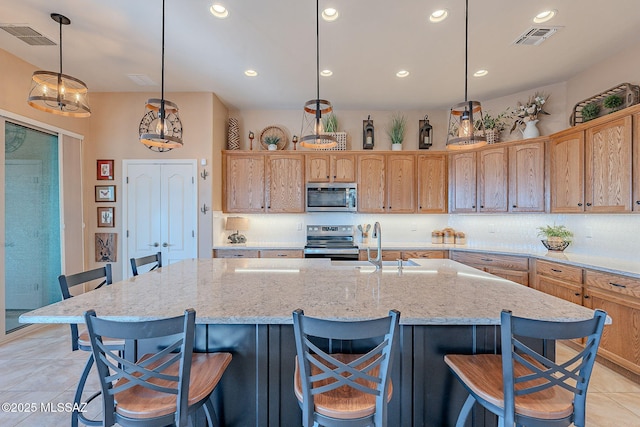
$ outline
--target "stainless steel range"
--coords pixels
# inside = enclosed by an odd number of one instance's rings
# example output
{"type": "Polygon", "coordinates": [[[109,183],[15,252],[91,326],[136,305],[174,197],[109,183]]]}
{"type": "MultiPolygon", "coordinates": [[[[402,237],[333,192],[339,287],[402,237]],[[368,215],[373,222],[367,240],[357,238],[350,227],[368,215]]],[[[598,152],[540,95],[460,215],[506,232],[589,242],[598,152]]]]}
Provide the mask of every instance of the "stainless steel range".
{"type": "Polygon", "coordinates": [[[358,260],[359,250],[355,244],[354,229],[353,225],[307,225],[307,240],[304,251],[304,258],[329,258],[333,260],[358,260]]]}

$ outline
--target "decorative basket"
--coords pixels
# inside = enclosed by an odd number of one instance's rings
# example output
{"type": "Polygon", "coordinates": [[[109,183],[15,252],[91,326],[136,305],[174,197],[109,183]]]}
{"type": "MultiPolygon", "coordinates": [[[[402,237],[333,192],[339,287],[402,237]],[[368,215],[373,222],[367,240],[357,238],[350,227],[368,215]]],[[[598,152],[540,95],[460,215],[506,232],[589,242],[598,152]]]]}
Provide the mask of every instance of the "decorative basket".
{"type": "Polygon", "coordinates": [[[555,241],[541,240],[541,241],[547,250],[554,251],[563,251],[569,246],[570,242],[568,241],[555,241]]]}
{"type": "Polygon", "coordinates": [[[332,148],[318,148],[314,150],[319,151],[335,151],[337,150],[342,151],[346,150],[347,133],[345,132],[329,132],[331,133],[326,133],[335,137],[337,141],[337,146],[336,146],[332,148]]]}
{"type": "Polygon", "coordinates": [[[493,144],[499,142],[500,142],[500,133],[498,130],[494,129],[485,129],[485,134],[486,140],[488,144],[493,144]]]}
{"type": "Polygon", "coordinates": [[[636,104],[640,103],[640,86],[634,85],[627,83],[623,83],[619,85],[592,97],[582,101],[576,104],[570,118],[570,124],[574,126],[585,122],[584,118],[582,114],[582,109],[589,104],[594,103],[600,106],[600,111],[595,118],[605,115],[611,112],[613,112],[604,107],[603,102],[608,96],[617,95],[623,99],[623,104],[617,109],[623,109],[636,104]]]}

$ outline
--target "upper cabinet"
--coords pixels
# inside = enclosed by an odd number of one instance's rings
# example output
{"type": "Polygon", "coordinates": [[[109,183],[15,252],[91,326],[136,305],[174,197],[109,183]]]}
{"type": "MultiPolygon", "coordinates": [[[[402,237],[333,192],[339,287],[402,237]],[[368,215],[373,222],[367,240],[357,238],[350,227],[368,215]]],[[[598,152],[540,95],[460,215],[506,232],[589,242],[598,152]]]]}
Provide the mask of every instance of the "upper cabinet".
{"type": "Polygon", "coordinates": [[[449,155],[449,211],[452,213],[465,213],[476,212],[477,199],[476,162],[476,151],[470,152],[462,152],[449,155]]]}
{"type": "Polygon", "coordinates": [[[417,209],[418,213],[447,213],[447,158],[446,154],[418,154],[417,158],[417,209]]]}
{"type": "Polygon", "coordinates": [[[633,166],[632,168],[633,172],[633,212],[640,212],[640,113],[636,113],[633,117],[634,126],[633,133],[634,137],[633,148],[633,166]]]}
{"type": "Polygon", "coordinates": [[[508,166],[508,151],[506,146],[496,146],[494,145],[490,148],[481,149],[477,154],[477,165],[478,169],[477,182],[478,200],[477,205],[478,207],[477,212],[507,212],[508,192],[507,180],[508,166]]]}
{"type": "Polygon", "coordinates": [[[364,154],[358,156],[357,176],[358,194],[358,211],[372,213],[416,213],[416,156],[412,154],[364,154]]]}
{"type": "Polygon", "coordinates": [[[628,115],[610,120],[599,119],[598,124],[560,133],[552,138],[550,144],[550,170],[551,212],[558,213],[602,212],[631,212],[632,192],[632,131],[633,119],[628,115]]]}
{"type": "Polygon", "coordinates": [[[358,190],[357,188],[358,206],[358,212],[380,213],[384,213],[386,206],[386,193],[385,189],[386,185],[385,176],[386,167],[385,156],[382,154],[365,154],[358,156],[357,177],[358,190]]]}
{"type": "Polygon", "coordinates": [[[514,145],[509,147],[509,212],[545,212],[545,142],[541,141],[514,145]]]}
{"type": "Polygon", "coordinates": [[[416,213],[416,189],[415,156],[412,154],[392,154],[386,156],[387,168],[388,172],[386,181],[387,203],[387,212],[392,213],[416,213]]]}
{"type": "Polygon", "coordinates": [[[356,154],[343,154],[314,153],[310,154],[306,154],[306,182],[336,182],[351,183],[356,182],[356,154]]]}
{"type": "Polygon", "coordinates": [[[305,213],[305,208],[304,174],[305,168],[304,157],[299,155],[279,154],[271,154],[266,156],[267,204],[266,208],[267,212],[276,213],[305,213]]]}

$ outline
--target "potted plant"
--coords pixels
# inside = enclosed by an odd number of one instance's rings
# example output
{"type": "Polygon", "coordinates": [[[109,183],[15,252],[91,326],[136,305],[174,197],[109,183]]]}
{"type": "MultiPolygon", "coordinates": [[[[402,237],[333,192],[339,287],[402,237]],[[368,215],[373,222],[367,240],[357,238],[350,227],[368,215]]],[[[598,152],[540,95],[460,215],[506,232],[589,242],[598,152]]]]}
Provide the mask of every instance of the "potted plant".
{"type": "Polygon", "coordinates": [[[482,116],[482,121],[485,132],[487,143],[491,144],[500,141],[500,135],[510,124],[512,118],[512,114],[508,108],[495,116],[493,116],[488,112],[482,116]]]}
{"type": "Polygon", "coordinates": [[[622,106],[623,102],[623,98],[619,96],[614,94],[610,95],[604,99],[603,104],[605,108],[607,108],[611,110],[610,112],[614,112],[618,110],[620,106],[622,106]]]}
{"type": "Polygon", "coordinates": [[[268,150],[277,150],[278,148],[277,144],[279,143],[280,139],[280,137],[271,135],[269,135],[264,138],[264,142],[268,145],[268,150]]]}
{"type": "Polygon", "coordinates": [[[548,225],[543,227],[538,227],[538,236],[543,236],[547,238],[541,241],[548,250],[557,251],[563,251],[571,243],[571,239],[574,234],[563,225],[554,225],[552,226],[548,225]]]}
{"type": "Polygon", "coordinates": [[[591,102],[583,107],[581,111],[582,119],[583,119],[583,123],[591,120],[597,118],[599,114],[601,109],[599,104],[595,102],[591,102]]]}
{"type": "Polygon", "coordinates": [[[403,142],[406,129],[406,117],[399,113],[397,113],[392,116],[387,132],[392,144],[392,150],[402,150],[402,142],[403,142]]]}
{"type": "Polygon", "coordinates": [[[329,134],[336,138],[337,144],[337,150],[346,150],[346,139],[347,133],[338,131],[338,121],[337,117],[334,113],[330,113],[322,116],[322,121],[323,125],[324,133],[329,134]]]}

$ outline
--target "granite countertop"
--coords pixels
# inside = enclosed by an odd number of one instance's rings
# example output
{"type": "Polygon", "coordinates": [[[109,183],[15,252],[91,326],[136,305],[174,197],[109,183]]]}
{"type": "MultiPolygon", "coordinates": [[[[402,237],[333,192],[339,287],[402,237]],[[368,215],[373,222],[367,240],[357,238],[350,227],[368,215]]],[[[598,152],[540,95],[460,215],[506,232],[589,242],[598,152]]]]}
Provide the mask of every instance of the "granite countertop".
{"type": "MultiPolygon", "coordinates": [[[[506,255],[524,256],[571,265],[584,268],[591,268],[615,274],[621,274],[640,279],[640,261],[637,262],[602,256],[578,254],[570,252],[553,252],[542,249],[538,251],[529,251],[521,249],[511,249],[500,246],[484,245],[465,245],[418,243],[392,243],[383,245],[382,250],[448,250],[482,252],[506,255]]],[[[214,249],[251,249],[255,250],[266,249],[291,249],[300,250],[304,249],[304,243],[249,243],[245,245],[226,245],[214,246],[214,249]]],[[[375,249],[375,242],[367,245],[359,244],[360,249],[370,248],[375,249]]]]}
{"type": "Polygon", "coordinates": [[[293,309],[302,308],[308,315],[332,319],[355,320],[386,316],[391,308],[401,311],[401,324],[418,325],[482,325],[499,324],[500,310],[509,309],[519,316],[556,320],[572,320],[592,317],[591,310],[450,260],[415,259],[416,266],[405,266],[400,273],[396,265],[377,270],[365,261],[358,268],[352,263],[338,265],[327,259],[225,259],[193,259],[180,262],[23,314],[19,320],[24,323],[83,323],[83,312],[93,307],[99,316],[130,320],[148,320],[181,314],[185,308],[192,307],[197,311],[197,323],[248,324],[289,324],[293,309]]]}

